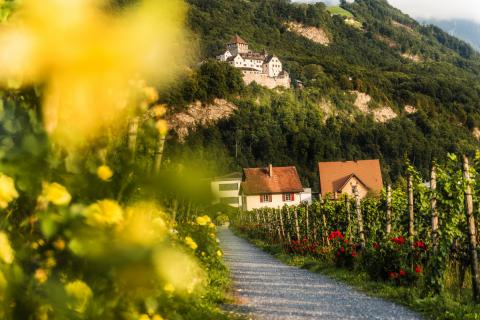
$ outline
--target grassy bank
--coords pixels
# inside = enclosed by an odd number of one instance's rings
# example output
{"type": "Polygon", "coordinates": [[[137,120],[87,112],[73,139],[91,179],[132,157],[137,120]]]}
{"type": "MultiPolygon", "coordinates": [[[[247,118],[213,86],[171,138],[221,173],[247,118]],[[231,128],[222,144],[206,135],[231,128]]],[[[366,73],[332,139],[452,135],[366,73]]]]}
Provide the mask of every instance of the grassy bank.
{"type": "Polygon", "coordinates": [[[349,270],[335,267],[332,263],[310,256],[306,256],[290,254],[284,252],[281,246],[277,245],[272,245],[261,239],[252,239],[233,228],[232,229],[236,235],[246,239],[254,245],[271,254],[276,258],[289,265],[306,269],[312,272],[319,273],[352,286],[358,290],[371,296],[383,298],[407,307],[422,314],[425,318],[434,319],[480,319],[480,306],[477,306],[467,301],[462,301],[455,297],[453,293],[445,293],[442,295],[425,296],[421,288],[399,287],[386,282],[371,281],[367,273],[360,269],[349,270]]]}

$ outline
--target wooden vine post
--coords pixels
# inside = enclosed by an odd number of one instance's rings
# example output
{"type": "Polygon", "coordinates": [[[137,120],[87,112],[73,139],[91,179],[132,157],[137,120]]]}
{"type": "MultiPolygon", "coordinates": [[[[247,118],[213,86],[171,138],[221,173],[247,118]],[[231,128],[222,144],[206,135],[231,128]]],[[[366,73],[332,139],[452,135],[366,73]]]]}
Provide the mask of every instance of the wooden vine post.
{"type": "Polygon", "coordinates": [[[347,238],[350,242],[351,240],[351,235],[352,231],[351,224],[351,219],[350,204],[350,200],[348,196],[345,196],[345,205],[347,216],[347,238]]]}
{"type": "Polygon", "coordinates": [[[286,211],[287,215],[286,217],[287,219],[286,223],[287,233],[287,237],[289,244],[291,241],[291,231],[290,233],[291,227],[291,220],[290,211],[288,207],[286,207],[286,211]]]}
{"type": "Polygon", "coordinates": [[[314,210],[314,208],[317,209],[316,207],[312,206],[312,222],[313,234],[313,238],[316,243],[317,239],[317,231],[318,233],[317,227],[318,229],[317,218],[318,216],[316,210],[314,210]]]}
{"type": "Polygon", "coordinates": [[[431,235],[433,254],[437,253],[438,245],[438,228],[439,220],[437,206],[437,198],[436,193],[437,185],[436,174],[436,170],[435,166],[432,166],[431,173],[430,181],[431,197],[431,219],[432,231],[431,235]]]}
{"type": "Polygon", "coordinates": [[[309,217],[309,208],[308,203],[305,208],[306,227],[306,232],[305,237],[308,239],[310,239],[310,234],[309,217]]]}
{"type": "Polygon", "coordinates": [[[413,242],[414,236],[415,236],[414,223],[414,207],[413,186],[413,176],[410,174],[408,177],[407,190],[408,198],[409,226],[408,233],[410,241],[413,242]]]}
{"type": "Polygon", "coordinates": [[[300,233],[300,229],[298,219],[298,214],[296,209],[294,209],[293,212],[294,212],[295,228],[296,235],[297,239],[295,240],[299,241],[301,240],[300,233]]]}
{"type": "Polygon", "coordinates": [[[464,156],[463,161],[463,177],[466,184],[464,195],[465,208],[467,220],[468,232],[468,236],[470,247],[471,272],[472,274],[472,283],[473,295],[474,301],[479,302],[479,286],[478,263],[477,247],[476,236],[476,227],[475,218],[473,212],[473,204],[472,189],[469,169],[469,161],[467,156],[464,156]]]}
{"type": "Polygon", "coordinates": [[[280,227],[282,238],[282,242],[285,242],[285,231],[283,219],[283,209],[278,208],[279,215],[279,219],[280,227]]]}
{"type": "Polygon", "coordinates": [[[357,186],[355,186],[357,185],[353,186],[353,190],[355,198],[355,208],[357,216],[358,223],[358,227],[360,242],[362,249],[364,249],[366,244],[364,230],[363,222],[363,218],[361,208],[361,206],[359,194],[357,186]]]}
{"type": "Polygon", "coordinates": [[[388,184],[386,190],[386,221],[386,235],[389,235],[391,232],[392,212],[392,189],[390,184],[388,184]]]}
{"type": "Polygon", "coordinates": [[[323,201],[321,197],[320,200],[320,207],[322,218],[322,232],[323,244],[325,245],[326,242],[327,246],[330,246],[330,242],[327,227],[327,222],[325,212],[325,210],[322,210],[323,201]]]}
{"type": "Polygon", "coordinates": [[[278,235],[278,242],[280,243],[284,242],[282,240],[282,233],[280,221],[280,217],[279,217],[281,213],[280,210],[272,209],[274,210],[275,222],[276,227],[278,235]]]}

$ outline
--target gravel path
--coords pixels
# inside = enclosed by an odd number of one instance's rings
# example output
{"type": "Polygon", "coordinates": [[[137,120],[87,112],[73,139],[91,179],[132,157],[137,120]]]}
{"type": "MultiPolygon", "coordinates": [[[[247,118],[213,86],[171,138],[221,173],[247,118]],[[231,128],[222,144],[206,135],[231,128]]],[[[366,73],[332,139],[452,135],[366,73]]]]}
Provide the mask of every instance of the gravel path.
{"type": "Polygon", "coordinates": [[[219,228],[218,233],[224,253],[225,260],[231,271],[235,286],[235,295],[239,304],[237,311],[251,315],[256,319],[286,319],[291,320],[324,319],[422,319],[419,315],[399,305],[377,298],[372,298],[330,278],[301,269],[285,265],[268,254],[253,246],[243,239],[236,236],[227,228],[219,228]]]}

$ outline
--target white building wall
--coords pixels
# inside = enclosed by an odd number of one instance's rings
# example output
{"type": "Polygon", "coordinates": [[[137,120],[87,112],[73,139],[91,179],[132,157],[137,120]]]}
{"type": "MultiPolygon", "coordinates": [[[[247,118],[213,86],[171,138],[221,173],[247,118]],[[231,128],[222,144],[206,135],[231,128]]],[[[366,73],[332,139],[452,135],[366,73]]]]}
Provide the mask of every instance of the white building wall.
{"type": "Polygon", "coordinates": [[[221,202],[221,198],[236,198],[238,199],[236,204],[231,203],[230,205],[234,207],[241,207],[242,203],[242,199],[239,195],[239,190],[241,182],[242,181],[240,179],[236,180],[229,179],[231,180],[212,181],[211,184],[211,190],[214,198],[213,200],[213,204],[216,204],[221,202]],[[237,184],[237,188],[236,190],[232,190],[220,191],[220,185],[223,184],[237,184]]]}
{"type": "Polygon", "coordinates": [[[300,205],[300,193],[295,193],[294,201],[283,201],[283,194],[272,194],[272,202],[260,202],[260,195],[256,195],[248,196],[244,197],[245,201],[243,208],[244,211],[250,211],[254,209],[267,208],[277,208],[282,207],[286,204],[287,205],[300,205]]]}
{"type": "Polygon", "coordinates": [[[304,188],[304,193],[303,191],[300,195],[300,202],[303,203],[307,202],[305,203],[311,204],[312,202],[312,195],[311,188],[304,188]]]}

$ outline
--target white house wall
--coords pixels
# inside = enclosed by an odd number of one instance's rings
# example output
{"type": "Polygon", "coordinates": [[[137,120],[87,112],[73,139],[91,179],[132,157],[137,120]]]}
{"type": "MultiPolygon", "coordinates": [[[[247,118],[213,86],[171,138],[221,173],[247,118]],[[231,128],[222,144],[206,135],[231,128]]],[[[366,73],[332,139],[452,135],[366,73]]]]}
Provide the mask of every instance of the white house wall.
{"type": "Polygon", "coordinates": [[[243,210],[250,211],[254,209],[267,208],[277,208],[282,207],[286,204],[287,205],[300,205],[300,193],[295,193],[294,201],[283,201],[283,194],[272,194],[272,202],[260,202],[260,195],[246,196],[245,199],[246,202],[243,210]]]}
{"type": "Polygon", "coordinates": [[[234,207],[241,207],[242,201],[241,202],[241,197],[239,195],[239,189],[241,181],[240,179],[238,180],[234,180],[212,181],[211,183],[211,187],[212,193],[214,197],[213,204],[216,204],[221,202],[221,198],[237,198],[238,200],[237,204],[228,204],[234,207]],[[235,183],[238,185],[238,189],[234,190],[220,191],[220,185],[223,184],[232,184],[235,183]]]}

